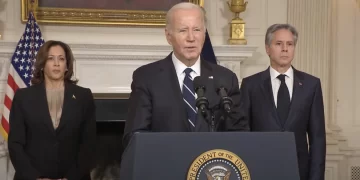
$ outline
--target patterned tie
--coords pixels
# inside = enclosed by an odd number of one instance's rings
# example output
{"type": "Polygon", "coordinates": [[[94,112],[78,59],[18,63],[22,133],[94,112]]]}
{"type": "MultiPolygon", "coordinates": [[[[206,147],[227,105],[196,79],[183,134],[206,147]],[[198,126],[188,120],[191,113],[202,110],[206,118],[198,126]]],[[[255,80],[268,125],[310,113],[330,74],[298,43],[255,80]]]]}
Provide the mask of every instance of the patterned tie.
{"type": "Polygon", "coordinates": [[[185,103],[187,114],[188,120],[192,127],[195,127],[196,115],[197,115],[196,108],[195,90],[194,89],[192,77],[191,78],[190,74],[193,70],[191,68],[187,68],[184,70],[185,76],[183,83],[183,87],[182,90],[183,94],[183,98],[185,103]]]}
{"type": "Polygon", "coordinates": [[[284,125],[288,116],[290,105],[290,94],[287,86],[285,82],[285,76],[287,75],[281,74],[277,77],[281,82],[280,87],[278,92],[277,101],[277,112],[282,124],[283,125],[284,125]]]}

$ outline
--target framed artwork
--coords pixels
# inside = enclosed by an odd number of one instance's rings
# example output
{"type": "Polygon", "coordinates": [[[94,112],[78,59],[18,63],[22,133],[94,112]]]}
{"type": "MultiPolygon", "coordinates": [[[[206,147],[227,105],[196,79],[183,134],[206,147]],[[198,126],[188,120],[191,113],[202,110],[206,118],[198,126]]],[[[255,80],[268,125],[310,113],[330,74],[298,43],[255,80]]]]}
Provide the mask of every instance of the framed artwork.
{"type": "Polygon", "coordinates": [[[34,0],[33,4],[30,0],[21,0],[21,12],[22,22],[27,22],[29,11],[33,10],[38,23],[67,24],[100,25],[112,25],[135,26],[165,26],[165,17],[167,10],[171,8],[174,5],[181,2],[191,2],[203,6],[204,0],[34,0]]]}

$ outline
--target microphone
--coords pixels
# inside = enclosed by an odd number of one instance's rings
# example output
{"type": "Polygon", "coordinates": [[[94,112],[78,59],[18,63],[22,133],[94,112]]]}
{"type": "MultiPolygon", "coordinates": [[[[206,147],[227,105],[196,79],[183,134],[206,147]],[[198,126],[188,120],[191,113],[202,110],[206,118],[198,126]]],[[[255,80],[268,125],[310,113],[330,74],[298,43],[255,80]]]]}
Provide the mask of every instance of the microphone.
{"type": "Polygon", "coordinates": [[[227,89],[220,83],[222,82],[217,81],[216,84],[217,84],[216,87],[218,87],[216,91],[217,91],[218,95],[221,97],[220,101],[220,105],[223,110],[227,113],[231,113],[232,100],[227,94],[227,89]]]}
{"type": "Polygon", "coordinates": [[[208,109],[209,103],[207,99],[204,95],[206,90],[206,87],[208,79],[206,77],[200,76],[198,76],[194,78],[193,82],[195,90],[196,93],[198,97],[197,96],[196,102],[196,106],[203,116],[206,118],[208,117],[208,109]]]}

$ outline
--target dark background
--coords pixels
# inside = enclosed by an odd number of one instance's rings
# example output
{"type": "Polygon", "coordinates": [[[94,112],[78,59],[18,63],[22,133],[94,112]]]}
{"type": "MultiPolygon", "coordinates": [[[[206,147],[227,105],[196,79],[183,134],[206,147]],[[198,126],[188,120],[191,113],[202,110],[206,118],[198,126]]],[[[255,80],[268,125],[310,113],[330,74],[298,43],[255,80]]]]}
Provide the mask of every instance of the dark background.
{"type": "Polygon", "coordinates": [[[97,127],[97,152],[96,156],[97,160],[97,167],[94,171],[94,176],[96,180],[106,179],[110,177],[112,179],[117,179],[119,171],[122,152],[123,152],[122,143],[122,138],[124,130],[125,121],[127,116],[128,99],[101,99],[95,98],[96,113],[97,127]]]}

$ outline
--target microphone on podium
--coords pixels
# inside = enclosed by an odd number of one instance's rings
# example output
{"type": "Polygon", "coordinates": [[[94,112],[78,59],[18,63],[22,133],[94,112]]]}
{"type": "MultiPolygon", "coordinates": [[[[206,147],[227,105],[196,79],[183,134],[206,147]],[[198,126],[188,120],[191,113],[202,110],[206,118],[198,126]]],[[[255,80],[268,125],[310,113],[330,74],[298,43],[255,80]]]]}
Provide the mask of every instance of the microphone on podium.
{"type": "Polygon", "coordinates": [[[203,115],[204,118],[208,118],[209,115],[208,110],[209,103],[207,98],[205,97],[205,93],[208,79],[206,77],[200,76],[198,76],[194,78],[193,82],[196,94],[197,94],[196,104],[196,108],[197,106],[199,112],[203,115]]]}
{"type": "Polygon", "coordinates": [[[220,108],[225,112],[229,114],[230,112],[231,114],[231,107],[233,103],[232,99],[228,96],[227,91],[227,90],[224,85],[223,85],[221,80],[219,80],[215,82],[216,84],[216,91],[221,98],[220,101],[220,108]]]}

